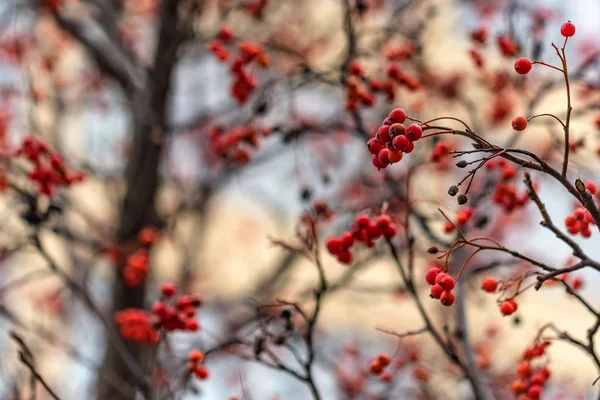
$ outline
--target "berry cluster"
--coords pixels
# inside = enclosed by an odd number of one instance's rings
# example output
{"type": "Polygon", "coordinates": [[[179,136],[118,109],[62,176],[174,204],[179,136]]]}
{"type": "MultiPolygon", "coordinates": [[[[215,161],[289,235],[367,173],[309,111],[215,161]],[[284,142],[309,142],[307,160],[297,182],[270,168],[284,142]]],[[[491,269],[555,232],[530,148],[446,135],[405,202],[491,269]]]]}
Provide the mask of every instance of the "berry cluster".
{"type": "Polygon", "coordinates": [[[158,342],[160,338],[160,333],[156,330],[152,321],[152,316],[144,310],[129,308],[116,313],[115,312],[114,319],[115,323],[118,325],[121,336],[127,339],[133,340],[139,343],[149,344],[153,344],[158,342]]]}
{"type": "Polygon", "coordinates": [[[359,78],[362,74],[362,70],[359,64],[355,62],[351,62],[349,67],[350,71],[353,75],[347,79],[346,86],[346,108],[348,112],[356,112],[359,102],[368,108],[374,105],[376,100],[374,94],[366,89],[360,82],[359,78]]]}
{"type": "MultiPolygon", "coordinates": [[[[529,198],[527,192],[518,193],[516,183],[510,181],[514,180],[517,174],[517,171],[514,165],[510,164],[503,158],[496,159],[492,159],[486,162],[486,168],[489,170],[499,168],[502,181],[498,182],[492,195],[492,200],[496,203],[503,206],[505,210],[509,212],[514,210],[517,207],[522,207],[528,202],[529,198]]],[[[534,187],[538,186],[534,181],[534,187]]]]}
{"type": "Polygon", "coordinates": [[[378,129],[376,135],[367,142],[368,151],[373,155],[372,161],[373,165],[379,169],[384,169],[390,164],[398,162],[402,159],[404,153],[409,153],[413,151],[415,146],[414,142],[420,139],[422,135],[422,128],[416,124],[411,124],[406,127],[402,124],[406,121],[406,114],[402,109],[398,108],[391,111],[389,115],[378,129]]]}
{"type": "Polygon", "coordinates": [[[187,368],[189,373],[194,375],[198,378],[202,380],[209,378],[209,371],[207,367],[203,363],[205,354],[201,351],[196,349],[191,351],[188,355],[188,359],[187,368]]]}
{"type": "Polygon", "coordinates": [[[516,371],[517,379],[511,383],[511,391],[517,396],[521,395],[523,399],[538,400],[541,396],[543,391],[543,387],[550,377],[551,373],[550,369],[546,366],[542,366],[535,368],[531,365],[531,361],[544,355],[545,349],[551,342],[545,341],[528,348],[523,355],[523,361],[517,366],[516,371]]]}
{"type": "Polygon", "coordinates": [[[452,305],[455,300],[455,296],[452,291],[455,286],[455,279],[448,274],[444,272],[443,273],[441,268],[433,267],[427,270],[425,277],[426,282],[432,286],[430,296],[431,298],[440,300],[441,304],[448,307],[452,305]]]}
{"type": "Polygon", "coordinates": [[[209,132],[209,136],[213,152],[221,157],[234,163],[243,164],[250,160],[252,150],[258,148],[261,137],[269,136],[271,132],[269,128],[260,128],[253,125],[235,126],[226,131],[219,127],[213,127],[209,132]]]}
{"type": "Polygon", "coordinates": [[[169,284],[164,284],[161,288],[162,296],[161,300],[156,302],[152,307],[152,312],[158,319],[154,326],[160,327],[168,331],[181,330],[192,331],[196,331],[201,327],[195,317],[196,310],[202,303],[200,299],[195,296],[189,295],[180,295],[175,300],[176,290],[175,285],[169,284]]]}
{"type": "Polygon", "coordinates": [[[377,239],[383,236],[389,239],[395,236],[397,232],[397,228],[388,215],[383,214],[373,220],[366,214],[359,214],[355,219],[350,231],[345,232],[339,237],[331,237],[326,241],[326,245],[329,252],[337,258],[339,262],[346,264],[351,264],[353,257],[351,250],[356,241],[361,242],[368,247],[373,247],[377,239]]]}
{"type": "Polygon", "coordinates": [[[503,300],[499,307],[500,311],[502,315],[507,316],[511,315],[515,312],[516,312],[518,308],[518,304],[513,298],[509,299],[503,300]]]}
{"type": "MultiPolygon", "coordinates": [[[[465,224],[469,221],[473,214],[473,208],[465,205],[458,213],[456,217],[455,224],[460,226],[465,224]]],[[[452,222],[447,221],[444,225],[444,232],[449,233],[453,231],[455,226],[452,222]]]]}
{"type": "MultiPolygon", "coordinates": [[[[257,85],[256,80],[252,74],[246,69],[255,59],[259,65],[265,68],[269,65],[270,61],[268,56],[260,45],[255,43],[244,41],[238,41],[238,54],[234,59],[231,65],[230,69],[234,76],[234,81],[231,90],[231,94],[241,104],[245,103],[257,85]]],[[[226,43],[233,39],[233,33],[229,27],[222,27],[218,34],[216,39],[212,40],[208,45],[209,50],[215,54],[221,61],[226,61],[229,57],[229,52],[226,47],[226,43]]]]}
{"type": "Polygon", "coordinates": [[[28,178],[37,183],[41,194],[52,196],[55,192],[57,186],[68,186],[73,183],[80,182],[85,178],[84,172],[75,172],[71,171],[67,168],[61,155],[53,150],[43,141],[33,136],[28,135],[16,152],[16,156],[24,156],[34,164],[33,168],[28,173],[28,178]]]}
{"type": "Polygon", "coordinates": [[[384,353],[380,353],[377,357],[370,362],[370,372],[375,375],[379,375],[383,373],[384,369],[391,363],[391,358],[388,354],[384,353]]]}
{"type": "Polygon", "coordinates": [[[136,251],[127,258],[122,274],[125,282],[129,287],[135,287],[139,285],[147,275],[149,267],[149,251],[151,247],[157,239],[160,233],[155,227],[147,226],[141,230],[138,236],[138,242],[140,246],[136,251]]]}
{"type": "Polygon", "coordinates": [[[582,207],[577,207],[573,213],[565,218],[565,224],[569,233],[575,235],[579,233],[585,238],[589,238],[592,233],[589,225],[594,223],[592,215],[589,211],[582,207]]]}

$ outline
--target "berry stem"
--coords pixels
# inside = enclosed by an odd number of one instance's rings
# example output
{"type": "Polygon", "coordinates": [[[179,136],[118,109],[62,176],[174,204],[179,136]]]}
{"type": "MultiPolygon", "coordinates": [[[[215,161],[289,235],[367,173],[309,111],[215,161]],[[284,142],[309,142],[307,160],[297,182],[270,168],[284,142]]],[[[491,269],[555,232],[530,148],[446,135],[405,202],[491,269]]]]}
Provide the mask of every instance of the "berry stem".
{"type": "Polygon", "coordinates": [[[556,115],[547,113],[542,113],[544,114],[537,114],[527,118],[527,121],[529,121],[535,118],[543,117],[544,116],[553,118],[560,123],[564,130],[565,126],[565,125],[562,120],[557,117],[556,115]]]}

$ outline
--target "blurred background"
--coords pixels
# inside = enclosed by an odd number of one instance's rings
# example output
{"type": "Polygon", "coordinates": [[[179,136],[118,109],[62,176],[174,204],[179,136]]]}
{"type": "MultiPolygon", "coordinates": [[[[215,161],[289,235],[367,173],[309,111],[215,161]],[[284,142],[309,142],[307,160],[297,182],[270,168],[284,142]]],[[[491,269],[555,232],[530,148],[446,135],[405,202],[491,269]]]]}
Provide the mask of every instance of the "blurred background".
{"type": "MultiPolygon", "coordinates": [[[[433,143],[424,144],[384,173],[372,167],[364,133],[372,135],[391,108],[400,107],[422,121],[444,115],[462,118],[490,141],[529,149],[559,163],[561,132],[549,121],[534,122],[518,137],[509,126],[512,116],[551,112],[563,117],[566,105],[562,75],[537,67],[526,77],[515,76],[512,65],[520,55],[558,64],[551,42],[562,43],[559,26],[568,19],[578,25],[566,53],[573,72],[573,116],[571,176],[595,181],[598,169],[598,67],[600,2],[589,0],[557,1],[349,0],[53,0],[31,1],[4,0],[0,5],[0,131],[2,140],[0,264],[0,399],[51,398],[41,387],[31,394],[30,371],[19,359],[20,346],[9,334],[16,331],[34,355],[37,371],[62,399],[137,398],[110,339],[110,333],[84,299],[91,299],[107,322],[125,308],[151,309],[164,282],[173,282],[180,292],[197,293],[204,301],[196,316],[202,328],[195,332],[175,332],[159,345],[138,345],[125,341],[156,385],[171,381],[179,389],[173,398],[308,399],[311,395],[303,381],[224,351],[208,359],[209,380],[188,379],[178,387],[190,349],[209,350],[231,336],[253,337],[241,328],[256,313],[257,305],[283,299],[310,307],[319,276],[314,264],[274,243],[274,239],[294,244],[302,214],[324,201],[334,215],[319,227],[320,241],[349,229],[357,212],[376,209],[388,202],[391,212],[409,165],[426,164],[411,178],[414,206],[427,228],[415,227],[417,278],[436,261],[426,251],[436,240],[451,243],[456,232],[443,232],[444,221],[437,208],[455,216],[459,206],[446,190],[465,176],[449,155],[439,163],[430,160],[433,143]],[[29,134],[42,140],[62,155],[69,168],[86,173],[85,179],[45,196],[27,174],[30,165],[15,153],[29,134]],[[348,105],[347,68],[355,60],[368,77],[386,82],[393,64],[409,75],[390,92],[376,91],[373,104],[348,105]],[[131,286],[125,272],[140,231],[149,226],[158,228],[141,282],[131,286]],[[241,84],[233,66],[242,42],[258,44],[264,57],[246,68],[254,82],[241,84]],[[518,45],[517,52],[507,54],[497,39],[505,34],[518,45]],[[247,143],[214,140],[242,134],[249,128],[255,133],[247,143]],[[488,31],[485,45],[472,40],[472,33],[484,26],[488,31]],[[231,28],[232,38],[223,33],[223,26],[231,28]]],[[[358,249],[350,266],[338,262],[323,248],[320,254],[329,283],[338,284],[325,299],[317,326],[315,378],[323,399],[470,399],[471,391],[426,334],[399,340],[377,328],[401,332],[421,328],[422,317],[405,290],[385,246],[358,249]],[[381,352],[395,354],[410,365],[398,368],[391,384],[364,373],[370,358],[381,352]],[[414,373],[417,367],[427,370],[427,380],[414,373]]],[[[499,314],[496,297],[479,290],[483,273],[469,275],[464,294],[469,336],[479,365],[497,399],[511,399],[510,383],[522,351],[534,341],[540,328],[549,321],[582,340],[595,319],[559,286],[519,294],[519,311],[508,318],[499,314]]],[[[540,215],[533,203],[511,211],[489,201],[475,210],[476,216],[487,216],[487,226],[472,229],[557,268],[571,264],[569,247],[539,225],[540,215]]],[[[546,358],[553,374],[543,399],[596,399],[598,389],[592,385],[599,373],[586,353],[557,339],[546,358]]],[[[559,225],[574,209],[573,199],[555,181],[534,173],[542,200],[559,225]]],[[[429,300],[424,279],[419,288],[426,310],[440,330],[455,326],[455,312],[429,300]]],[[[575,272],[579,295],[598,305],[598,274],[592,269],[575,272]]],[[[508,261],[492,273],[505,280],[532,267],[508,261]]],[[[591,238],[573,237],[590,257],[600,258],[596,232],[591,238]]],[[[504,256],[485,252],[472,261],[473,266],[506,261],[504,256]]],[[[451,149],[467,148],[469,141],[452,136],[446,140],[451,149]]],[[[482,176],[476,177],[473,192],[485,192],[482,176]]],[[[172,398],[163,387],[152,398],[172,398]]],[[[523,191],[521,168],[516,185],[523,191]]],[[[397,242],[403,256],[407,244],[397,242]]]]}

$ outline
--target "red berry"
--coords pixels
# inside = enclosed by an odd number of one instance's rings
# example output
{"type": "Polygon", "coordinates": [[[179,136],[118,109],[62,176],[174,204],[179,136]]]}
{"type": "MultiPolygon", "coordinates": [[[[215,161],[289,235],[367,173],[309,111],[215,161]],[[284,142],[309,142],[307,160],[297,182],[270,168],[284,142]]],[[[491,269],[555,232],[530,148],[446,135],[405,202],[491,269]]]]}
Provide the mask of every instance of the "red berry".
{"type": "Polygon", "coordinates": [[[372,138],[367,141],[367,145],[368,151],[372,154],[377,155],[382,148],[383,150],[383,146],[376,138],[372,138]]]}
{"type": "Polygon", "coordinates": [[[455,300],[455,296],[453,292],[449,291],[444,291],[441,296],[440,299],[441,304],[448,307],[452,305],[453,304],[455,300]]]}
{"type": "Polygon", "coordinates": [[[196,349],[191,351],[188,356],[189,361],[196,363],[203,361],[204,355],[201,351],[196,349]]]}
{"type": "Polygon", "coordinates": [[[403,124],[399,123],[395,123],[390,126],[389,131],[391,137],[394,138],[400,135],[404,135],[406,130],[406,128],[403,124]]]}
{"type": "Polygon", "coordinates": [[[455,286],[455,281],[452,277],[448,276],[440,280],[438,283],[443,289],[447,291],[451,291],[455,286]]]}
{"type": "Polygon", "coordinates": [[[372,163],[375,167],[379,169],[383,169],[387,167],[388,164],[384,164],[379,161],[378,155],[373,155],[372,159],[372,163]]]}
{"type": "Polygon", "coordinates": [[[382,215],[381,215],[375,220],[375,224],[382,230],[384,230],[391,222],[391,220],[389,216],[385,214],[382,215]]]}
{"type": "Polygon", "coordinates": [[[166,297],[170,297],[174,295],[176,292],[176,288],[174,284],[170,283],[166,283],[162,285],[161,289],[162,295],[166,297]]]}
{"type": "Polygon", "coordinates": [[[516,372],[518,377],[524,380],[528,378],[532,375],[533,371],[533,369],[530,364],[526,362],[521,362],[517,367],[516,372]]]}
{"type": "Polygon", "coordinates": [[[526,129],[528,123],[527,119],[523,116],[518,116],[514,118],[513,119],[511,123],[512,126],[515,131],[522,131],[526,129]]]}
{"type": "Polygon", "coordinates": [[[522,57],[516,60],[514,64],[514,68],[516,72],[523,75],[528,73],[532,69],[532,65],[531,61],[527,58],[522,57]]]}
{"type": "Polygon", "coordinates": [[[413,142],[409,142],[408,146],[407,147],[404,151],[406,153],[411,153],[414,149],[415,146],[413,142]]]}
{"type": "Polygon", "coordinates": [[[344,247],[351,247],[354,243],[354,236],[349,232],[345,232],[341,235],[340,240],[341,242],[344,247]]]}
{"type": "Polygon", "coordinates": [[[431,289],[431,296],[436,299],[440,299],[442,294],[444,293],[444,290],[440,285],[434,284],[431,289]]]}
{"type": "Polygon", "coordinates": [[[550,377],[551,373],[549,369],[545,366],[543,366],[539,368],[538,373],[543,376],[546,380],[550,377]]]}
{"type": "Polygon", "coordinates": [[[360,228],[365,228],[369,226],[370,220],[369,216],[364,214],[363,214],[356,216],[355,221],[356,225],[360,228]]]}
{"type": "Polygon", "coordinates": [[[390,239],[395,236],[397,232],[397,228],[395,224],[392,223],[385,228],[387,229],[384,229],[383,234],[386,238],[390,239]]]}
{"type": "Polygon", "coordinates": [[[344,250],[346,251],[341,251],[341,252],[337,254],[337,257],[338,261],[344,264],[350,264],[352,261],[352,253],[348,250],[344,250]]]}
{"type": "Polygon", "coordinates": [[[533,385],[532,387],[531,385],[527,391],[527,397],[533,400],[537,400],[541,396],[542,390],[541,386],[539,385],[533,385]]]}
{"type": "Polygon", "coordinates": [[[384,143],[390,142],[392,139],[390,135],[390,126],[385,125],[381,125],[378,129],[376,136],[377,139],[384,143]]]}
{"type": "Polygon", "coordinates": [[[441,272],[441,269],[436,267],[431,267],[433,268],[428,269],[425,276],[426,282],[431,285],[434,285],[436,276],[441,272]]]}
{"type": "Polygon", "coordinates": [[[575,25],[569,21],[562,24],[560,31],[562,36],[566,37],[570,37],[574,36],[576,29],[575,25]]]}
{"type": "Polygon", "coordinates": [[[586,188],[592,193],[590,194],[595,194],[596,192],[596,185],[591,181],[585,181],[584,183],[586,188]]]}
{"type": "Polygon", "coordinates": [[[568,215],[565,219],[565,225],[568,227],[574,225],[577,221],[576,217],[573,215],[568,215]]]}
{"type": "Polygon", "coordinates": [[[415,124],[411,124],[406,128],[405,133],[406,136],[411,143],[420,139],[422,135],[422,129],[419,125],[415,124]]]}
{"type": "Polygon", "coordinates": [[[500,306],[500,311],[503,315],[507,316],[512,314],[515,312],[515,308],[513,304],[510,301],[506,300],[502,302],[500,306]]]}
{"type": "Polygon", "coordinates": [[[388,160],[389,158],[390,163],[396,163],[402,160],[403,156],[403,155],[401,151],[390,151],[388,155],[388,160]]]}
{"type": "Polygon", "coordinates": [[[409,141],[407,137],[403,135],[399,135],[401,136],[395,136],[392,142],[393,146],[399,151],[405,151],[409,145],[409,141]]]}
{"type": "Polygon", "coordinates": [[[199,328],[199,324],[195,318],[188,318],[185,322],[185,329],[189,331],[197,331],[199,328]]]}
{"type": "Polygon", "coordinates": [[[439,284],[441,281],[447,277],[450,277],[450,275],[442,272],[437,275],[435,279],[435,284],[439,284]]]}
{"type": "Polygon", "coordinates": [[[327,239],[326,244],[328,250],[332,255],[336,255],[342,251],[342,242],[339,238],[333,237],[331,237],[327,239]]]}
{"type": "Polygon", "coordinates": [[[388,116],[392,121],[394,123],[404,123],[406,119],[406,115],[404,111],[404,110],[397,108],[390,112],[388,116]]]}
{"type": "Polygon", "coordinates": [[[204,379],[208,378],[209,374],[209,370],[205,367],[203,366],[199,366],[194,370],[194,374],[200,379],[204,380],[204,379]]]}
{"type": "Polygon", "coordinates": [[[362,69],[360,65],[357,61],[351,61],[348,66],[351,73],[351,74],[356,75],[361,75],[362,73],[362,69]]]}
{"type": "Polygon", "coordinates": [[[377,359],[382,366],[384,367],[388,366],[391,362],[391,359],[389,355],[385,353],[380,353],[377,357],[377,359]]]}
{"type": "Polygon", "coordinates": [[[385,165],[386,166],[390,163],[389,156],[390,151],[386,147],[379,152],[377,156],[379,161],[381,165],[385,165]]]}
{"type": "Polygon", "coordinates": [[[486,277],[482,282],[482,289],[487,292],[493,293],[497,289],[498,283],[498,282],[495,278],[491,277],[486,277]]]}
{"type": "Polygon", "coordinates": [[[370,369],[371,373],[377,375],[381,374],[383,370],[383,366],[381,364],[379,360],[373,360],[370,365],[370,369]]]}

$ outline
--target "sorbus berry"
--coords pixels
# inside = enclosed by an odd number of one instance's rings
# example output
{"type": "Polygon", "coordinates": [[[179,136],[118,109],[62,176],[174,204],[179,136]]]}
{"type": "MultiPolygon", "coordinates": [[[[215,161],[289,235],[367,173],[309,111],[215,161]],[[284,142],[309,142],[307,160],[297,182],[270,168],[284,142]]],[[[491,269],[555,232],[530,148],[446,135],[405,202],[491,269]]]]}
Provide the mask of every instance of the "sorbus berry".
{"type": "Polygon", "coordinates": [[[415,146],[413,142],[409,142],[408,146],[407,147],[404,151],[406,153],[411,153],[414,149],[415,146]]]}
{"type": "Polygon", "coordinates": [[[203,380],[208,378],[209,376],[209,370],[204,366],[198,366],[194,371],[194,373],[198,378],[203,380]]]}
{"type": "Polygon", "coordinates": [[[338,261],[345,264],[350,264],[352,261],[352,254],[349,250],[345,250],[338,253],[337,256],[338,261]]]}
{"type": "Polygon", "coordinates": [[[389,156],[390,151],[386,148],[384,148],[378,153],[377,157],[381,165],[385,165],[386,166],[390,163],[389,156]]]}
{"type": "Polygon", "coordinates": [[[398,135],[400,136],[395,136],[392,142],[393,146],[399,151],[404,151],[408,148],[409,144],[409,141],[407,137],[403,135],[398,135]]]}
{"type": "Polygon", "coordinates": [[[542,375],[546,380],[550,377],[551,373],[549,369],[545,366],[543,366],[539,368],[538,373],[542,375]]]}
{"type": "Polygon", "coordinates": [[[532,65],[531,61],[527,58],[523,57],[516,60],[514,64],[514,68],[516,72],[523,75],[528,73],[532,69],[532,65]]]}
{"type": "Polygon", "coordinates": [[[533,400],[537,400],[541,396],[542,390],[541,386],[539,385],[533,385],[532,387],[531,385],[527,391],[527,396],[533,400]]]}
{"type": "Polygon", "coordinates": [[[364,214],[363,214],[356,216],[355,221],[356,225],[360,228],[365,228],[369,226],[370,220],[369,216],[364,214]]]}
{"type": "Polygon", "coordinates": [[[416,141],[421,138],[422,134],[422,129],[419,125],[415,124],[412,124],[407,127],[406,126],[405,134],[409,141],[412,142],[416,141]]]}
{"type": "Polygon", "coordinates": [[[198,363],[202,361],[204,357],[204,353],[199,350],[196,349],[191,351],[188,356],[189,361],[194,363],[198,363]]]}
{"type": "Polygon", "coordinates": [[[515,308],[513,304],[510,302],[506,300],[502,302],[500,306],[500,311],[503,315],[507,316],[512,314],[515,312],[515,308]]]}
{"type": "Polygon", "coordinates": [[[406,114],[405,114],[404,110],[400,109],[401,108],[396,108],[390,112],[388,116],[391,120],[391,122],[395,123],[399,123],[401,124],[405,122],[406,118],[406,114]]]}
{"type": "Polygon", "coordinates": [[[562,24],[560,31],[562,36],[566,37],[570,37],[574,36],[576,29],[575,25],[569,21],[562,24]]]}
{"type": "Polygon", "coordinates": [[[436,267],[431,267],[433,268],[428,269],[425,276],[426,282],[430,284],[430,285],[434,285],[435,283],[436,276],[441,272],[441,269],[436,267]]]}
{"type": "Polygon", "coordinates": [[[443,280],[448,277],[450,277],[450,275],[446,273],[441,273],[437,275],[435,279],[435,284],[438,284],[443,280]]]}
{"type": "Polygon", "coordinates": [[[527,119],[523,116],[518,116],[514,118],[513,119],[511,123],[512,128],[516,131],[522,131],[526,129],[528,123],[527,119]]]}
{"type": "Polygon", "coordinates": [[[195,318],[188,318],[185,322],[185,329],[189,331],[197,331],[199,328],[199,324],[195,318]]]}
{"type": "Polygon", "coordinates": [[[340,240],[341,242],[344,247],[351,247],[354,243],[354,236],[349,232],[345,232],[341,235],[340,240]]]}
{"type": "Polygon", "coordinates": [[[372,138],[367,141],[367,147],[369,152],[374,155],[377,155],[382,148],[383,150],[383,146],[376,138],[372,138]]]}
{"type": "Polygon", "coordinates": [[[452,305],[453,304],[455,300],[455,296],[453,292],[451,291],[444,291],[441,296],[440,299],[441,304],[448,307],[452,305]]]}
{"type": "Polygon", "coordinates": [[[370,365],[370,370],[372,374],[378,375],[382,373],[383,369],[383,367],[380,361],[376,359],[377,360],[373,360],[370,365]]]}
{"type": "Polygon", "coordinates": [[[486,277],[482,282],[482,289],[487,292],[493,293],[497,289],[498,283],[498,282],[495,278],[491,277],[486,277]]]}
{"type": "Polygon", "coordinates": [[[584,183],[586,188],[590,191],[591,194],[595,194],[596,192],[596,185],[591,181],[585,181],[584,183]]]}
{"type": "Polygon", "coordinates": [[[174,295],[176,292],[176,288],[174,284],[170,283],[166,283],[161,286],[161,291],[162,295],[166,297],[170,297],[174,295]]]}
{"type": "Polygon", "coordinates": [[[529,363],[525,362],[521,362],[517,367],[516,372],[519,377],[524,380],[528,378],[532,375],[533,371],[532,367],[529,363]]]}
{"type": "Polygon", "coordinates": [[[516,380],[511,383],[511,389],[514,394],[517,395],[524,393],[527,389],[527,387],[526,383],[520,380],[516,380]]]}
{"type": "Polygon", "coordinates": [[[444,290],[440,285],[436,284],[432,286],[431,291],[431,296],[436,299],[440,299],[442,295],[444,292],[444,290]]]}
{"type": "Polygon", "coordinates": [[[454,287],[455,285],[455,281],[452,277],[448,276],[440,280],[438,283],[443,289],[447,291],[451,291],[454,287]]]}
{"type": "Polygon", "coordinates": [[[383,234],[386,238],[390,239],[396,235],[397,231],[397,227],[395,224],[391,223],[391,224],[387,226],[385,230],[384,229],[383,234]]]}
{"type": "Polygon", "coordinates": [[[326,246],[329,252],[334,255],[339,253],[342,249],[342,244],[341,240],[335,237],[329,237],[326,242],[326,246]]]}
{"type": "Polygon", "coordinates": [[[382,366],[384,367],[388,366],[391,362],[391,359],[389,355],[385,353],[380,353],[377,357],[377,359],[382,366]]]}
{"type": "Polygon", "coordinates": [[[403,155],[401,151],[390,151],[388,155],[388,160],[389,158],[390,163],[396,163],[402,160],[403,156],[403,155]]]}
{"type": "Polygon", "coordinates": [[[389,128],[389,132],[391,137],[394,138],[400,135],[404,135],[406,130],[406,128],[403,124],[399,123],[393,123],[389,128]]]}
{"type": "Polygon", "coordinates": [[[392,139],[390,135],[390,126],[386,125],[381,125],[378,129],[376,136],[377,139],[384,143],[390,142],[392,139]]]}

